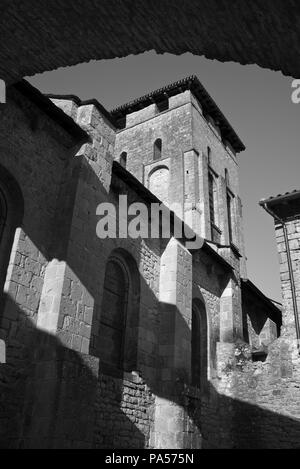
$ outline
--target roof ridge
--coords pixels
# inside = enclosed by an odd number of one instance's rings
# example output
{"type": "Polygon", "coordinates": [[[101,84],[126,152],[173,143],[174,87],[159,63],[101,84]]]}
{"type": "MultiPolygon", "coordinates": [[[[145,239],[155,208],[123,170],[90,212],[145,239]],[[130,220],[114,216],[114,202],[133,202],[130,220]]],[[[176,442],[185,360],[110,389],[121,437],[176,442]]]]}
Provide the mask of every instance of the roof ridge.
{"type": "Polygon", "coordinates": [[[108,110],[95,98],[90,98],[86,100],[82,100],[81,98],[76,95],[72,94],[58,94],[48,93],[44,95],[51,100],[55,99],[60,100],[71,100],[79,107],[89,105],[93,105],[97,108],[100,113],[110,121],[110,123],[116,127],[116,122],[115,124],[114,118],[108,110]]]}
{"type": "Polygon", "coordinates": [[[143,100],[156,94],[162,93],[167,90],[184,84],[190,81],[194,81],[197,80],[199,81],[198,77],[194,74],[193,74],[161,87],[157,89],[151,91],[137,98],[135,98],[117,107],[110,110],[110,113],[114,113],[117,112],[122,109],[139,102],[143,100]]]}
{"type": "Polygon", "coordinates": [[[196,75],[190,75],[151,92],[111,110],[110,111],[111,116],[117,120],[120,119],[130,112],[136,111],[154,102],[165,94],[170,93],[176,94],[176,91],[182,87],[186,87],[185,90],[191,90],[200,103],[205,113],[209,114],[217,123],[220,127],[223,137],[229,142],[230,142],[235,151],[238,152],[245,150],[245,146],[230,124],[214,100],[196,75]]]}
{"type": "Polygon", "coordinates": [[[295,195],[300,193],[300,189],[295,189],[291,191],[288,191],[282,194],[278,194],[275,196],[270,196],[266,198],[262,198],[259,202],[260,205],[264,205],[264,204],[272,201],[276,201],[278,199],[283,199],[289,196],[295,195]]]}

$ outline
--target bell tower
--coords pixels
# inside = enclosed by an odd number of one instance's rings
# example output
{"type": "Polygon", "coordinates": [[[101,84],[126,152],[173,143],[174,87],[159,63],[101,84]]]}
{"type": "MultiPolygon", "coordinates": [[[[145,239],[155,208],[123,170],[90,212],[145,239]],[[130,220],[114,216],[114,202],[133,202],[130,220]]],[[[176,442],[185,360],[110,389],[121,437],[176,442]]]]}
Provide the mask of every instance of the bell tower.
{"type": "Polygon", "coordinates": [[[191,76],[135,100],[110,112],[120,128],[117,133],[114,158],[124,166],[124,154],[126,154],[126,169],[136,177],[166,205],[182,219],[200,236],[216,244],[231,246],[242,254],[244,247],[241,218],[241,203],[239,195],[239,187],[237,154],[245,149],[244,145],[197,77],[191,76]]]}

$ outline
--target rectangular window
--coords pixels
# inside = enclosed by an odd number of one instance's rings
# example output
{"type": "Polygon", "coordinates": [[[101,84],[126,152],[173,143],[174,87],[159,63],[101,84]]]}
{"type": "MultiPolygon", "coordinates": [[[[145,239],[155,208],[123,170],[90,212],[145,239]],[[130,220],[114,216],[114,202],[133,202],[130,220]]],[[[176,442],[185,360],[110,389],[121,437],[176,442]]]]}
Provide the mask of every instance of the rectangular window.
{"type": "Polygon", "coordinates": [[[217,225],[219,221],[218,218],[218,207],[217,184],[217,175],[210,169],[208,176],[209,203],[210,220],[211,230],[211,240],[216,243],[220,243],[221,237],[221,231],[217,225]]]}
{"type": "Polygon", "coordinates": [[[209,173],[208,177],[209,193],[209,202],[210,220],[211,224],[215,224],[215,182],[214,177],[212,173],[209,173]]]}
{"type": "Polygon", "coordinates": [[[166,98],[156,103],[157,112],[159,113],[165,111],[169,109],[169,102],[168,98],[166,98]]]}
{"type": "Polygon", "coordinates": [[[233,199],[230,193],[227,190],[227,209],[228,225],[229,239],[229,243],[232,243],[233,241],[233,228],[232,211],[232,207],[233,199]]]}

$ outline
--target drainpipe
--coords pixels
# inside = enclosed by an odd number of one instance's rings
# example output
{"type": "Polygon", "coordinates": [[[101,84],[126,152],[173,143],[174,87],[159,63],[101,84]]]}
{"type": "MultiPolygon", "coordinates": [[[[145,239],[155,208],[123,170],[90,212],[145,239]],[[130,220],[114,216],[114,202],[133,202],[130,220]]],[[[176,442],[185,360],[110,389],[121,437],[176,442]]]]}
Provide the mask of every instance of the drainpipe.
{"type": "Polygon", "coordinates": [[[262,202],[264,209],[276,220],[282,225],[284,236],[285,245],[287,254],[288,267],[289,273],[293,305],[294,314],[296,333],[297,341],[297,345],[299,356],[300,354],[300,328],[298,310],[294,277],[291,258],[289,243],[288,238],[287,228],[285,222],[268,207],[266,203],[262,202]]]}

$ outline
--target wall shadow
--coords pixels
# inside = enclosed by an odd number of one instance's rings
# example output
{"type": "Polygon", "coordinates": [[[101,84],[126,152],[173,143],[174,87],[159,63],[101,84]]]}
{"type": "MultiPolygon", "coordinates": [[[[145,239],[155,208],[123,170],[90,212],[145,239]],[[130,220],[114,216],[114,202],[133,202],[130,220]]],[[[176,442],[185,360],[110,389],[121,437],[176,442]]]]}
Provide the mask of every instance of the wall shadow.
{"type": "MultiPolygon", "coordinates": [[[[147,358],[147,366],[138,371],[143,381],[124,383],[122,378],[103,373],[101,362],[97,357],[80,353],[65,347],[59,339],[35,327],[32,314],[37,314],[38,306],[30,312],[16,304],[9,296],[4,297],[5,308],[13,309],[15,318],[5,338],[7,347],[7,363],[0,366],[0,447],[5,448],[142,448],[148,444],[149,432],[146,421],[152,423],[153,395],[160,396],[187,409],[188,420],[184,424],[186,443],[191,434],[199,432],[202,436],[202,446],[210,448],[254,448],[299,447],[300,422],[267,410],[220,395],[211,384],[206,383],[200,393],[192,389],[185,368],[178,367],[163,379],[164,363],[158,352],[161,345],[171,345],[161,341],[161,313],[168,316],[170,325],[176,323],[182,342],[191,340],[191,331],[178,310],[172,306],[160,304],[150,288],[147,279],[141,277],[141,293],[152,305],[156,305],[156,314],[152,331],[156,337],[153,350],[144,354],[147,358]],[[146,418],[139,417],[136,423],[135,412],[145,413],[146,418]],[[148,396],[142,404],[143,412],[141,412],[141,396],[148,396]],[[134,395],[137,388],[140,394],[134,395]]],[[[105,269],[97,252],[101,247],[96,236],[96,206],[107,197],[100,180],[87,164],[79,157],[66,167],[54,215],[46,227],[31,226],[29,218],[23,227],[27,236],[49,261],[53,259],[64,260],[94,300],[97,308],[97,292],[101,286],[97,276],[89,274],[92,263],[98,265],[99,271],[105,269]],[[84,182],[82,190],[89,203],[80,218],[83,226],[92,227],[93,232],[84,231],[87,243],[81,252],[79,241],[73,239],[78,249],[76,255],[70,256],[69,244],[75,201],[81,195],[77,193],[79,179],[84,182]],[[44,237],[46,229],[49,236],[44,237]]],[[[109,244],[107,256],[114,247],[121,246],[109,244]]],[[[121,247],[131,249],[125,240],[121,247]]],[[[141,248],[137,244],[136,253],[141,248]]],[[[78,231],[78,240],[82,237],[78,231]]]]}
{"type": "MultiPolygon", "coordinates": [[[[7,341],[7,363],[0,366],[0,448],[93,448],[97,447],[110,449],[125,448],[142,448],[146,445],[145,436],[123,412],[120,405],[123,397],[123,379],[102,376],[99,372],[100,366],[97,358],[80,354],[63,346],[55,337],[35,328],[19,308],[19,325],[16,337],[7,341]],[[107,414],[102,413],[105,406],[107,414]],[[106,385],[110,389],[105,393],[106,385]]],[[[194,427],[186,422],[186,440],[194,441],[188,433],[197,431],[201,434],[202,448],[210,449],[215,448],[253,449],[266,448],[299,448],[300,422],[260,407],[221,395],[209,384],[206,392],[196,397],[186,390],[186,380],[180,373],[173,382],[163,384],[158,381],[148,380],[147,384],[153,393],[170,400],[186,408],[188,416],[194,427]]],[[[185,333],[190,334],[189,328],[185,333]]]]}
{"type": "MultiPolygon", "coordinates": [[[[7,340],[7,357],[6,364],[0,365],[0,448],[7,448],[130,448],[133,441],[136,448],[142,448],[145,444],[145,438],[132,421],[122,412],[121,405],[124,387],[122,379],[112,378],[108,379],[99,373],[99,359],[78,353],[63,346],[56,337],[36,328],[19,307],[18,309],[18,321],[16,334],[7,340]],[[103,430],[102,435],[96,435],[101,429],[101,422],[103,430]]],[[[6,297],[7,302],[12,301],[6,297]]]]}
{"type": "MultiPolygon", "coordinates": [[[[0,447],[5,448],[83,448],[87,447],[114,448],[143,448],[146,444],[145,432],[141,432],[135,423],[134,415],[126,415],[121,406],[131,399],[126,388],[131,386],[130,380],[124,384],[123,378],[103,373],[99,359],[68,348],[56,337],[35,327],[39,303],[29,309],[24,299],[24,307],[17,303],[7,294],[1,294],[1,334],[6,344],[6,364],[0,365],[0,447]]],[[[89,266],[97,264],[99,272],[104,268],[97,253],[101,247],[96,236],[96,207],[107,195],[99,179],[82,156],[75,157],[72,153],[60,176],[60,190],[58,196],[54,195],[46,225],[43,220],[37,221],[38,214],[31,217],[25,215],[30,209],[30,201],[25,198],[24,203],[25,217],[20,225],[31,245],[49,262],[55,259],[66,262],[74,275],[95,300],[95,308],[97,308],[97,291],[100,287],[97,275],[91,275],[89,266]],[[87,233],[86,239],[91,244],[82,246],[85,253],[85,258],[79,248],[74,256],[70,254],[69,245],[71,231],[74,243],[73,217],[78,209],[82,210],[82,217],[88,227],[92,227],[92,232],[87,233]],[[91,202],[89,207],[78,207],[78,189],[80,180],[85,189],[91,190],[91,202]]],[[[81,232],[77,232],[79,247],[82,242],[81,232]]],[[[137,383],[136,386],[144,389],[145,385],[137,383]]],[[[26,193],[21,185],[20,192],[26,193]]],[[[45,205],[45,213],[49,209],[45,205]]]]}
{"type": "MultiPolygon", "coordinates": [[[[265,408],[236,399],[231,398],[217,393],[214,387],[210,385],[210,395],[209,399],[202,403],[201,410],[196,418],[200,425],[202,438],[202,448],[208,449],[299,449],[300,428],[300,424],[299,420],[271,411],[265,408]]],[[[279,401],[276,405],[280,405],[279,401]]]]}

